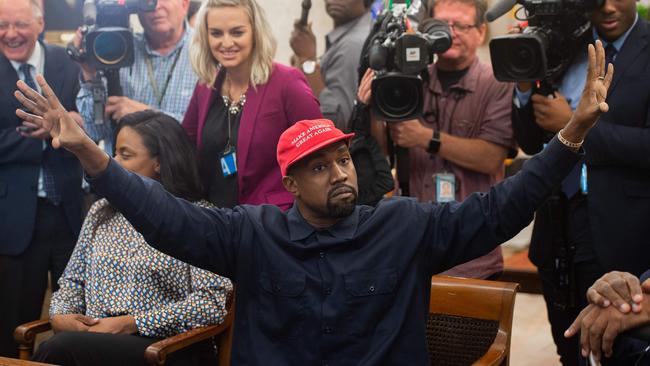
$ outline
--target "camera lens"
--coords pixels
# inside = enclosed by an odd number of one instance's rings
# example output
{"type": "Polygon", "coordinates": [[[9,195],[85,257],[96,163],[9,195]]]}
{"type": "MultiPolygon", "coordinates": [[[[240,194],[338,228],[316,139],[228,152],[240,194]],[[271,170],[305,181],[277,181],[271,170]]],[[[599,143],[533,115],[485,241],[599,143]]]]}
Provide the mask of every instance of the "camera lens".
{"type": "Polygon", "coordinates": [[[513,74],[518,75],[528,75],[534,72],[540,68],[539,61],[540,63],[540,58],[535,56],[536,53],[534,48],[527,42],[520,42],[508,49],[508,58],[513,74]]]}
{"type": "Polygon", "coordinates": [[[121,32],[103,32],[98,34],[93,43],[92,49],[95,56],[100,62],[106,65],[113,65],[122,61],[125,57],[127,55],[128,47],[127,41],[121,32]]]}
{"type": "Polygon", "coordinates": [[[374,81],[372,89],[373,97],[373,106],[379,113],[377,114],[387,121],[398,121],[412,118],[421,112],[423,96],[421,79],[411,75],[396,74],[385,76],[374,81]]]}

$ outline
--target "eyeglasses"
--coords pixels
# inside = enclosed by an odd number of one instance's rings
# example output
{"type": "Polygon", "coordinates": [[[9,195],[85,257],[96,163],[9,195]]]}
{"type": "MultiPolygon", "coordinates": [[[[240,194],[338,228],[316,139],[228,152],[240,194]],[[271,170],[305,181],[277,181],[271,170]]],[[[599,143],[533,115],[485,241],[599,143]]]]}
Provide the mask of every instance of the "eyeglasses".
{"type": "Polygon", "coordinates": [[[467,33],[473,28],[478,28],[478,24],[467,24],[455,22],[447,22],[448,26],[449,25],[450,29],[456,33],[466,34],[467,33]]]}
{"type": "Polygon", "coordinates": [[[8,31],[12,25],[14,29],[18,31],[22,31],[26,30],[30,28],[33,22],[29,22],[19,21],[12,24],[7,22],[0,22],[0,31],[8,31]]]}

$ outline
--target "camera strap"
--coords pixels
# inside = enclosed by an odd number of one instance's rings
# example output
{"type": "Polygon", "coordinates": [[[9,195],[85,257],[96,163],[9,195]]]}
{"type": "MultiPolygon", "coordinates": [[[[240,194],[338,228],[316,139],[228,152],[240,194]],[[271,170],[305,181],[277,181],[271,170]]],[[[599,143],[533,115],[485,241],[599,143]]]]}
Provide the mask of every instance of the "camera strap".
{"type": "Polygon", "coordinates": [[[161,92],[158,87],[155,77],[154,78],[153,65],[150,56],[148,55],[145,56],[145,61],[147,68],[148,75],[157,103],[157,107],[160,108],[165,95],[176,65],[180,57],[180,55],[183,47],[179,47],[176,52],[176,55],[167,76],[165,83],[161,92]]]}

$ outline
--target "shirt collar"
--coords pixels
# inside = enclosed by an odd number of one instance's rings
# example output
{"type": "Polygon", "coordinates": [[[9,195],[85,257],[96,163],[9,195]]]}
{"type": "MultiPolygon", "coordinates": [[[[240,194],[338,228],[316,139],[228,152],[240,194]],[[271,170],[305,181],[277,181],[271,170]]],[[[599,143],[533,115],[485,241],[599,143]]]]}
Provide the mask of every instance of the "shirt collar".
{"type": "Polygon", "coordinates": [[[369,11],[363,15],[359,17],[341,25],[336,27],[330,32],[326,36],[327,45],[330,47],[336,43],[359,24],[362,20],[366,18],[372,17],[369,11]]]}
{"type": "MultiPolygon", "coordinates": [[[[176,50],[183,47],[190,39],[192,34],[192,29],[189,25],[186,19],[183,24],[184,30],[183,35],[171,51],[166,55],[162,57],[170,56],[174,54],[176,50]]],[[[144,33],[142,36],[144,40],[145,47],[144,48],[147,55],[154,56],[162,56],[160,53],[150,48],[150,46],[144,33]]]]}
{"type": "MultiPolygon", "coordinates": [[[[31,56],[26,63],[34,67],[38,74],[44,74],[44,56],[43,45],[37,41],[31,56]]],[[[20,67],[23,63],[10,60],[10,61],[17,73],[20,67]]]]}
{"type": "MultiPolygon", "coordinates": [[[[637,23],[639,18],[638,13],[635,14],[635,20],[628,30],[622,35],[617,39],[611,43],[615,48],[617,52],[621,52],[620,51],[629,35],[637,23]]],[[[593,37],[594,41],[600,39],[603,44],[603,47],[608,47],[606,46],[610,43],[600,37],[597,32],[595,27],[592,27],[593,37]]]]}
{"type": "MultiPolygon", "coordinates": [[[[474,92],[477,88],[478,81],[480,74],[478,71],[479,63],[479,59],[477,55],[474,60],[470,66],[466,74],[455,84],[450,87],[450,90],[455,89],[460,89],[467,92],[474,92]]],[[[436,76],[429,79],[429,90],[434,93],[442,94],[442,87],[437,77],[436,76]]],[[[431,74],[433,75],[437,75],[437,70],[435,64],[431,66],[431,74]]]]}
{"type": "MultiPolygon", "coordinates": [[[[290,236],[291,241],[299,241],[305,239],[314,233],[317,230],[305,220],[299,211],[296,204],[294,204],[287,213],[290,236]]],[[[352,239],[357,230],[359,219],[359,211],[360,207],[356,206],[352,214],[348,216],[334,225],[321,231],[326,231],[336,238],[343,239],[352,239]]]]}

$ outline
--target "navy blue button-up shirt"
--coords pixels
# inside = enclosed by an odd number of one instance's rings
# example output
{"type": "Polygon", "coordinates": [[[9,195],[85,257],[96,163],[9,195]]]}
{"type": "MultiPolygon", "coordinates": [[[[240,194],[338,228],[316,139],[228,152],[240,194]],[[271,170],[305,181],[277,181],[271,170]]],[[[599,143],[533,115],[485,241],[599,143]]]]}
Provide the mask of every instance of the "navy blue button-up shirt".
{"type": "Polygon", "coordinates": [[[488,194],[473,194],[461,203],[431,204],[404,198],[384,199],[376,207],[358,206],[351,215],[326,230],[316,230],[306,222],[295,207],[285,213],[275,206],[239,206],[233,209],[203,209],[170,195],[157,183],[128,172],[112,161],[105,172],[91,180],[97,192],[105,196],[144,236],[153,247],[189,263],[231,278],[237,285],[236,311],[232,359],[234,365],[428,365],[425,335],[425,321],[428,310],[431,275],[485,254],[502,242],[510,238],[531,221],[535,209],[570,170],[579,157],[555,140],[542,153],[530,160],[519,174],[493,187],[488,194]]]}

